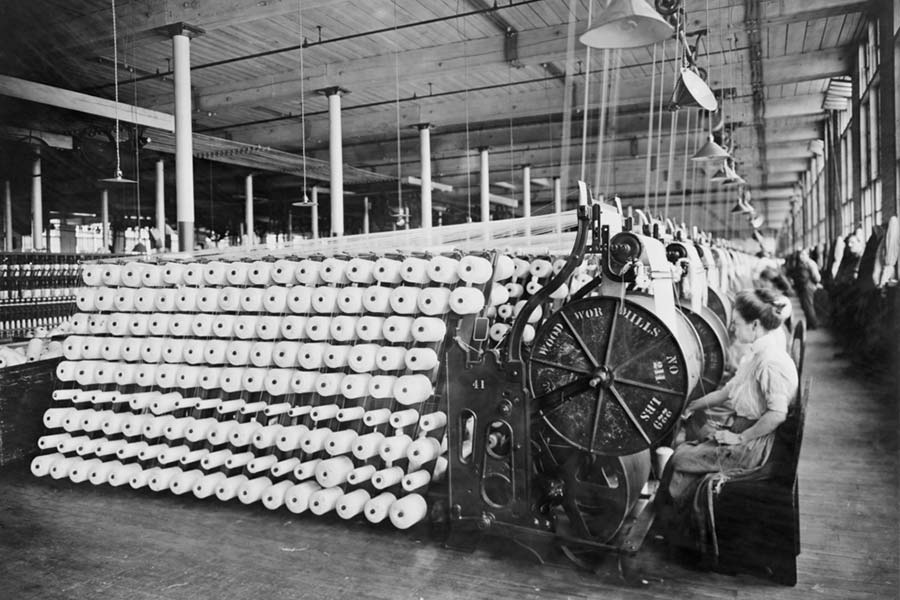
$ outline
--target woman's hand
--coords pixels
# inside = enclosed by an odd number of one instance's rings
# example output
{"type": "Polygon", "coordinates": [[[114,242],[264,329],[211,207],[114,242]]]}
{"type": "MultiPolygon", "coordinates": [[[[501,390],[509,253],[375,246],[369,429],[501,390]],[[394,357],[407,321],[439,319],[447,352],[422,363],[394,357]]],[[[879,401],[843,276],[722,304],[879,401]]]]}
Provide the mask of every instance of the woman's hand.
{"type": "Polygon", "coordinates": [[[724,445],[736,445],[743,442],[742,436],[729,430],[719,430],[715,432],[715,439],[717,443],[724,445]]]}

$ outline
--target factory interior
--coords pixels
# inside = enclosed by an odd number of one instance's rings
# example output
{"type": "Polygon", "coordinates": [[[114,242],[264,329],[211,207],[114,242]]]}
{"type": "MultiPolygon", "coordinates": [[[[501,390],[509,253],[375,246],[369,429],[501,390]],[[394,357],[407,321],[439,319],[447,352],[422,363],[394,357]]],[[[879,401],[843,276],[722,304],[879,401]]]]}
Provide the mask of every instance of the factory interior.
{"type": "Polygon", "coordinates": [[[892,0],[32,0],[0,5],[0,597],[18,600],[252,598],[648,598],[883,599],[900,595],[900,2],[892,0]]]}

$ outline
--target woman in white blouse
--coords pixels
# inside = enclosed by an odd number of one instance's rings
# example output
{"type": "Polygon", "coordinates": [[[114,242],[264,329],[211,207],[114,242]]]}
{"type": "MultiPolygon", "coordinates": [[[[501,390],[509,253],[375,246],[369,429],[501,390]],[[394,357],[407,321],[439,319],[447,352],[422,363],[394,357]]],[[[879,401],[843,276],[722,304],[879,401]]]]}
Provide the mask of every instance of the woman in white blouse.
{"type": "Polygon", "coordinates": [[[670,461],[668,491],[676,505],[690,500],[698,482],[705,474],[735,469],[752,469],[767,461],[773,443],[775,430],[786,418],[789,405],[796,395],[799,375],[778,331],[790,312],[789,300],[762,288],[739,293],[734,302],[733,324],[736,341],[750,345],[749,355],[740,363],[734,377],[723,387],[691,402],[685,410],[684,417],[702,420],[702,412],[717,406],[720,417],[722,407],[728,413],[724,419],[719,417],[693,429],[695,439],[686,441],[677,447],[670,461]]]}

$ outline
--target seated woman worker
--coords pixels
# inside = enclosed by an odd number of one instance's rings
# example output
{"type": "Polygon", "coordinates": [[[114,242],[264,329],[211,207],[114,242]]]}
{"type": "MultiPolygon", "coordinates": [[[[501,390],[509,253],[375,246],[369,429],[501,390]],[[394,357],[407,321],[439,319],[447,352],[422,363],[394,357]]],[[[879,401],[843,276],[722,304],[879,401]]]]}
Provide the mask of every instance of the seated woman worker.
{"type": "Polygon", "coordinates": [[[739,292],[734,303],[733,326],[736,341],[749,344],[749,354],[739,365],[733,378],[722,388],[699,398],[688,404],[683,417],[690,420],[685,441],[677,446],[664,475],[662,484],[676,507],[689,507],[700,479],[706,474],[735,470],[752,469],[765,463],[772,448],[775,430],[786,418],[789,405],[796,395],[798,384],[797,370],[778,332],[791,309],[788,299],[764,288],[739,292]],[[705,419],[707,410],[716,415],[711,418],[705,419]]]}

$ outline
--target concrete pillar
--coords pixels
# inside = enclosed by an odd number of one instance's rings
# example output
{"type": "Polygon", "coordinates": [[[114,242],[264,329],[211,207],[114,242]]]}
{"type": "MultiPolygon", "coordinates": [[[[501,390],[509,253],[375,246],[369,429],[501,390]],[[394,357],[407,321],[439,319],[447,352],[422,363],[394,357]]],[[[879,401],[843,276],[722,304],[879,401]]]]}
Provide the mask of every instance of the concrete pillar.
{"type": "Polygon", "coordinates": [[[6,180],[4,187],[4,226],[5,232],[4,241],[5,239],[4,248],[7,251],[13,251],[13,237],[12,214],[12,205],[11,184],[9,180],[6,180]]]}
{"type": "Polygon", "coordinates": [[[180,251],[192,251],[194,247],[194,223],[195,219],[194,198],[191,111],[190,48],[190,39],[203,31],[182,23],[172,25],[170,31],[173,39],[175,104],[174,108],[176,147],[175,155],[176,167],[176,201],[177,225],[180,251]]]}
{"type": "Polygon", "coordinates": [[[329,111],[329,126],[330,196],[331,220],[331,235],[338,237],[344,235],[344,216],[342,138],[341,113],[341,95],[347,91],[339,87],[331,87],[321,91],[328,97],[329,111]]]}
{"type": "Polygon", "coordinates": [[[254,244],[254,221],[253,198],[253,175],[249,174],[245,178],[245,244],[248,248],[254,244]]]}
{"type": "Polygon", "coordinates": [[[43,250],[45,247],[43,233],[42,183],[41,178],[41,159],[39,156],[33,159],[32,166],[31,207],[32,215],[32,230],[33,246],[35,250],[43,250]]]}
{"type": "Polygon", "coordinates": [[[430,138],[430,124],[426,123],[417,124],[419,130],[420,144],[421,184],[421,227],[424,229],[432,229],[432,182],[431,161],[430,138]]]}
{"type": "Polygon", "coordinates": [[[561,181],[560,177],[553,177],[554,191],[554,212],[558,214],[562,213],[563,209],[562,198],[561,181]]]}
{"type": "Polygon", "coordinates": [[[366,234],[370,233],[370,203],[368,197],[364,197],[364,203],[363,226],[363,233],[366,234]]]}
{"type": "Polygon", "coordinates": [[[313,185],[312,192],[312,205],[311,210],[312,232],[312,239],[319,239],[318,209],[318,187],[313,185]]]}
{"type": "Polygon", "coordinates": [[[489,181],[490,177],[489,170],[489,159],[488,148],[480,148],[480,207],[481,223],[488,223],[490,220],[490,200],[489,181]]]}
{"type": "Polygon", "coordinates": [[[156,209],[155,213],[156,219],[156,228],[159,232],[162,250],[168,250],[166,243],[165,210],[165,194],[164,161],[160,158],[156,163],[156,172],[155,191],[156,209]]]}
{"type": "Polygon", "coordinates": [[[525,234],[530,236],[531,230],[531,225],[529,220],[531,216],[531,172],[529,164],[528,165],[523,166],[523,217],[526,219],[525,224],[525,234]]]}
{"type": "Polygon", "coordinates": [[[101,233],[103,248],[103,252],[109,252],[111,243],[109,237],[109,211],[108,190],[104,188],[101,192],[101,233]]]}

